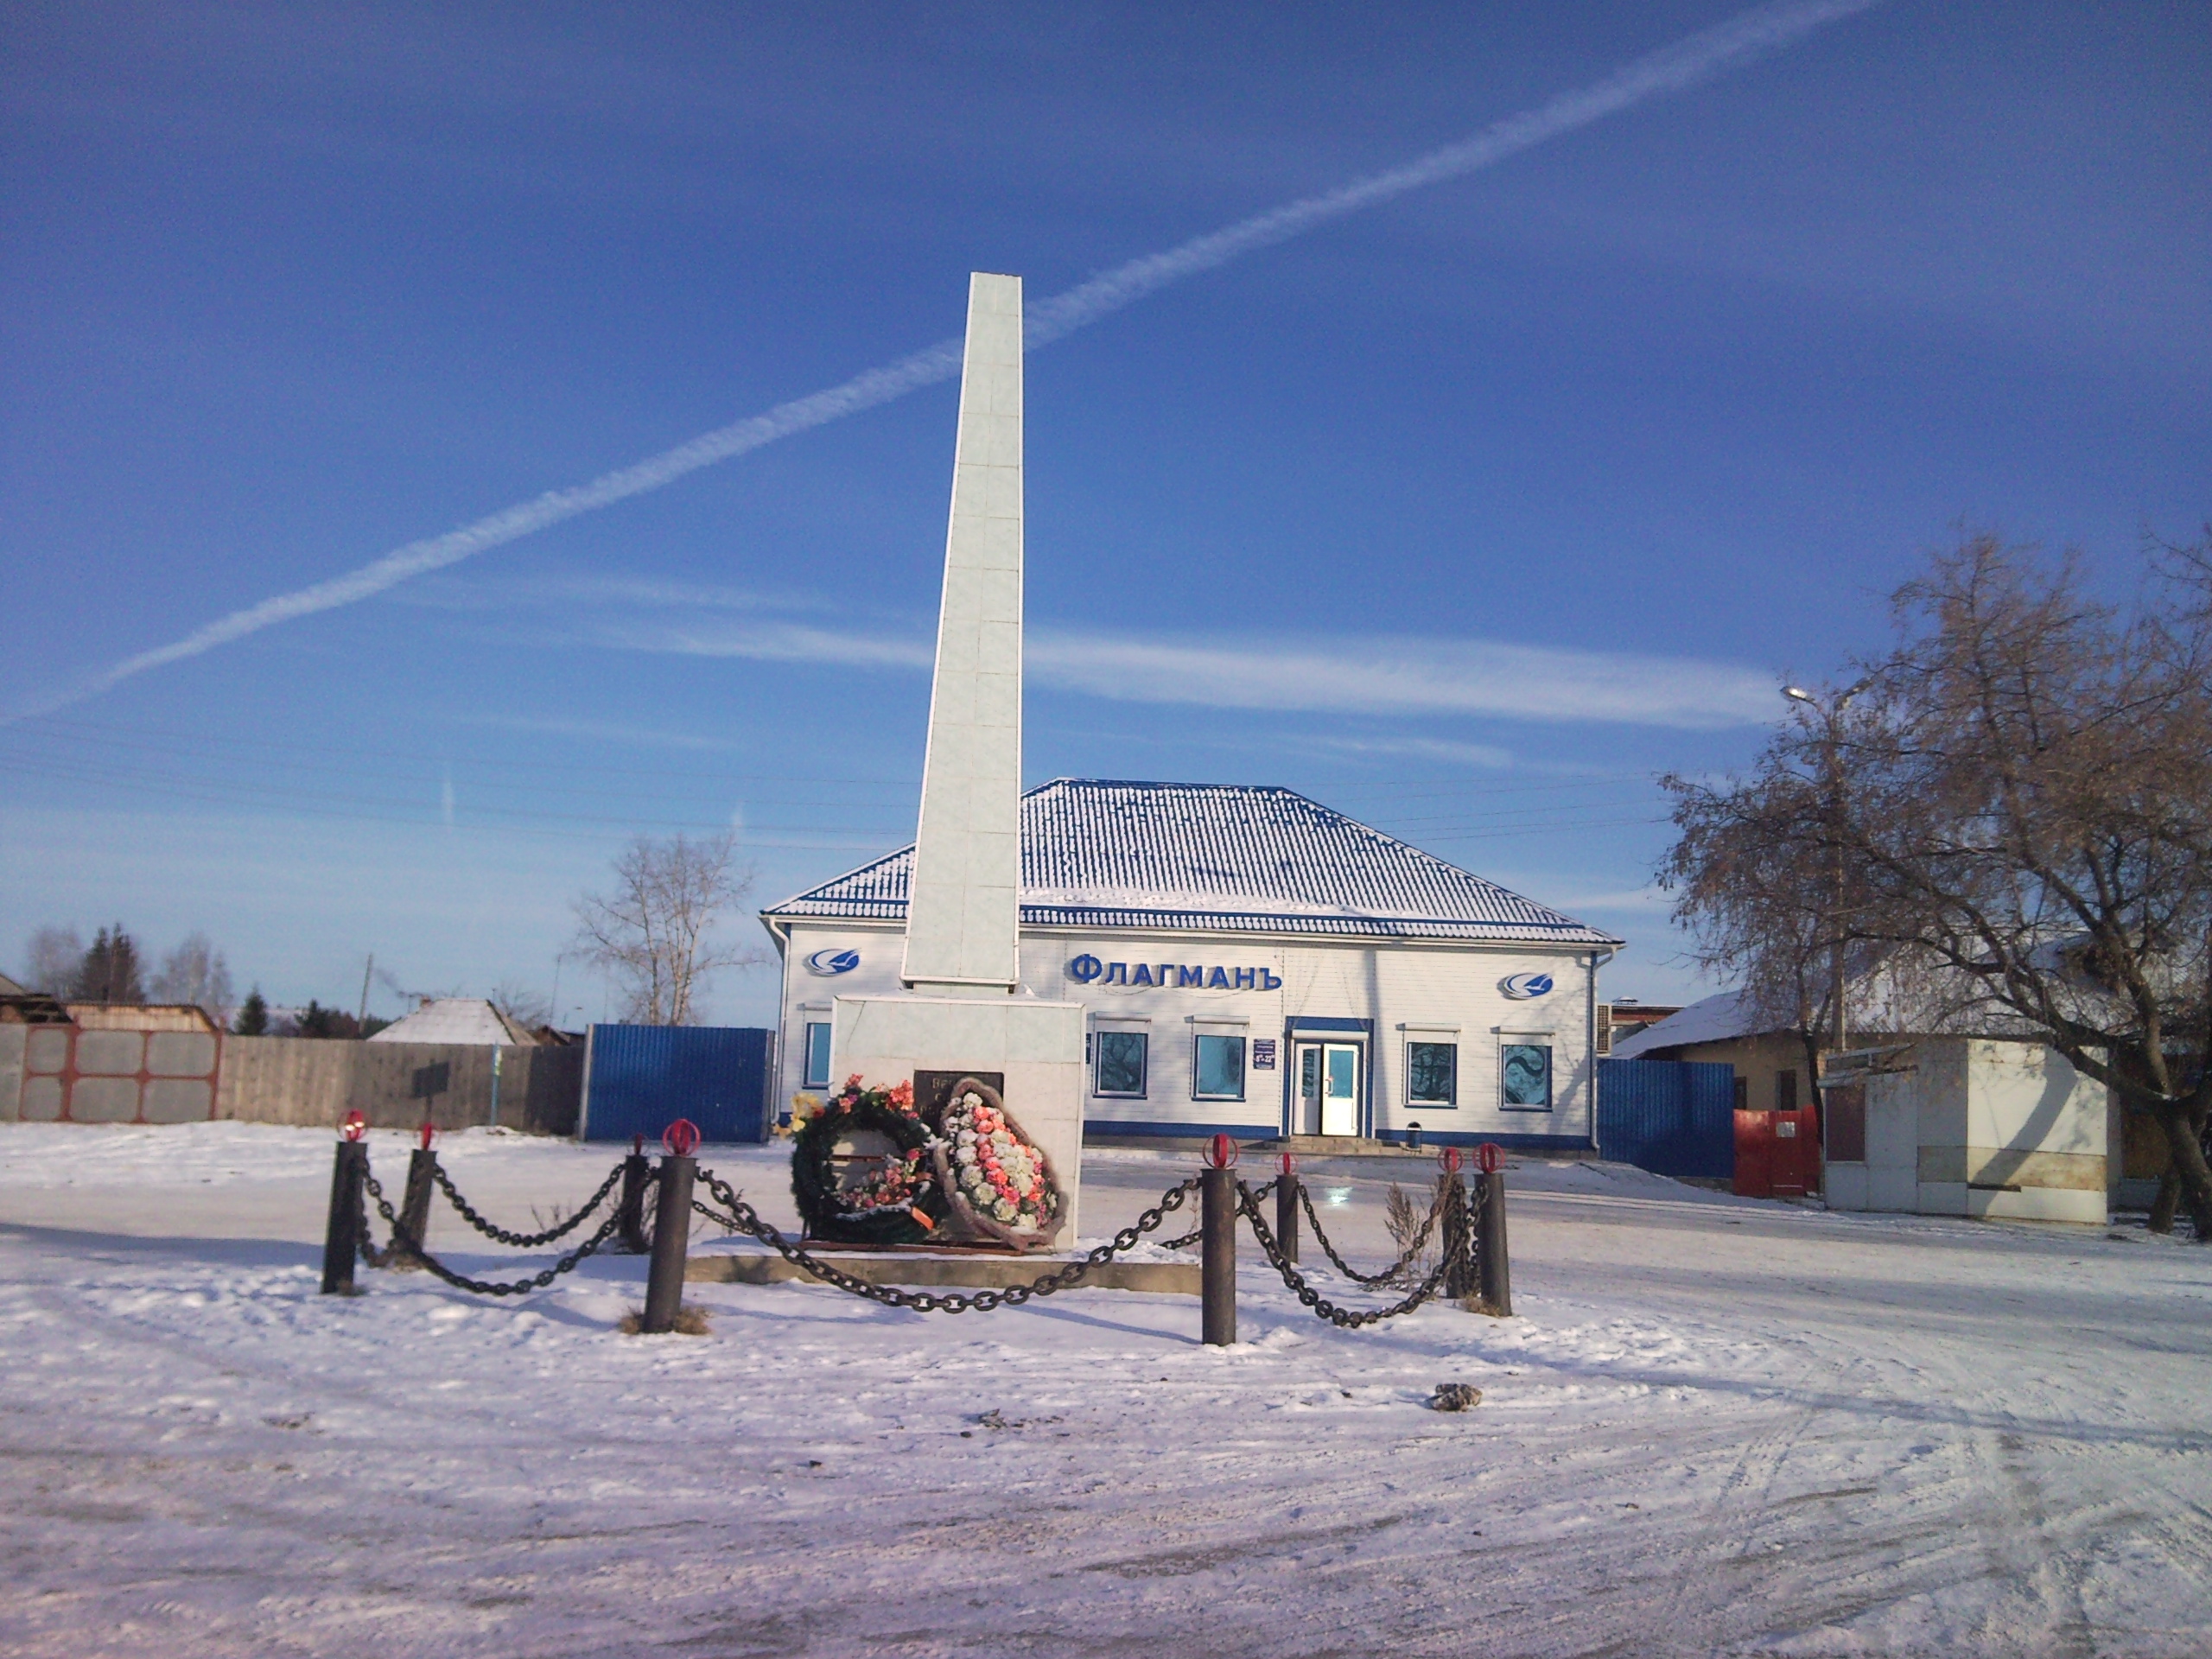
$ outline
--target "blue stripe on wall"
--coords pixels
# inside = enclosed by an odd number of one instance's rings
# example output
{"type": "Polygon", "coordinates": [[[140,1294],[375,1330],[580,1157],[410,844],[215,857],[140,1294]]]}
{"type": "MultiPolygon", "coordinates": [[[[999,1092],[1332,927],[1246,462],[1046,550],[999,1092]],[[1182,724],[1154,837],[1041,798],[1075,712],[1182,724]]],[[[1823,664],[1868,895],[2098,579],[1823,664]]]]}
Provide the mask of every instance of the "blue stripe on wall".
{"type": "Polygon", "coordinates": [[[1222,1132],[1239,1140],[1274,1140],[1280,1131],[1273,1125],[1249,1123],[1208,1122],[1198,1123],[1170,1121],[1087,1119],[1083,1126],[1085,1141],[1099,1136],[1190,1139],[1204,1139],[1222,1132]]]}

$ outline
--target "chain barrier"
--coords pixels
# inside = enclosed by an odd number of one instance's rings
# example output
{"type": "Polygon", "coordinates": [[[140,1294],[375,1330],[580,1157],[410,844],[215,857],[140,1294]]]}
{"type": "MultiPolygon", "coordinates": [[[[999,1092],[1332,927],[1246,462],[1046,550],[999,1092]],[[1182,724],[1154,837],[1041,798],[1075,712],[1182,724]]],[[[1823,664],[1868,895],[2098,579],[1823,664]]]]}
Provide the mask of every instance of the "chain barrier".
{"type": "Polygon", "coordinates": [[[360,1203],[355,1229],[358,1255],[362,1262],[372,1268],[383,1269],[391,1266],[395,1258],[397,1245],[380,1249],[373,1243],[368,1222],[366,1197],[360,1203]]]}
{"type": "Polygon", "coordinates": [[[805,1250],[765,1221],[726,1182],[702,1167],[696,1177],[728,1213],[697,1207],[716,1223],[766,1243],[811,1275],[842,1290],[887,1306],[925,1313],[988,1312],[1002,1306],[1019,1306],[1033,1298],[1077,1287],[1091,1270],[1139,1244],[1144,1234],[1157,1230],[1169,1213],[1182,1207],[1199,1183],[1194,1177],[1165,1191],[1159,1204],[1141,1212],[1135,1224],[1121,1229],[1109,1243],[1094,1248],[1086,1255],[1029,1283],[969,1294],[912,1292],[875,1284],[847,1273],[805,1250]]]}
{"type": "MultiPolygon", "coordinates": [[[[1172,1250],[1190,1249],[1202,1243],[1204,1231],[1202,1227],[1176,1239],[1162,1242],[1160,1248],[1172,1250]]],[[[1271,1179],[1255,1192],[1255,1200],[1263,1200],[1275,1190],[1282,1178],[1279,1176],[1271,1179]]]]}
{"type": "MultiPolygon", "coordinates": [[[[1250,1224],[1266,1257],[1299,1300],[1318,1316],[1340,1328],[1357,1329],[1408,1313],[1432,1298],[1441,1286],[1452,1264],[1450,1250],[1446,1251],[1427,1279],[1399,1302],[1381,1309],[1357,1311],[1340,1307],[1328,1300],[1299,1273],[1295,1266],[1283,1255],[1274,1234],[1262,1216],[1253,1191],[1240,1181],[1237,1185],[1238,1206],[1250,1224]]],[[[1440,1188],[1438,1201],[1431,1211],[1432,1223],[1443,1201],[1440,1188]]]]}
{"type": "Polygon", "coordinates": [[[555,1226],[539,1233],[525,1235],[509,1231],[488,1221],[459,1192],[442,1164],[432,1165],[431,1176],[453,1206],[477,1231],[501,1243],[518,1249],[534,1249],[556,1242],[577,1228],[608,1196],[623,1175],[623,1163],[618,1162],[597,1191],[575,1212],[555,1226]]]}
{"type": "MultiPolygon", "coordinates": [[[[365,1188],[391,1231],[393,1243],[381,1253],[386,1261],[402,1250],[438,1278],[455,1287],[480,1294],[503,1297],[546,1288],[559,1276],[569,1272],[597,1250],[613,1235],[621,1220],[619,1208],[612,1210],[596,1233],[553,1265],[528,1278],[505,1283],[474,1280],[448,1268],[423,1249],[423,1241],[411,1234],[386,1197],[372,1173],[363,1172],[365,1188]]],[[[363,1235],[365,1255],[367,1250],[365,1227],[363,1235]]]]}
{"type": "Polygon", "coordinates": [[[1332,1263],[1348,1277],[1363,1285],[1374,1286],[1396,1281],[1426,1246],[1442,1206],[1435,1201],[1415,1236],[1397,1261],[1382,1272],[1371,1274],[1357,1270],[1345,1261],[1324,1231],[1307,1188],[1301,1179],[1298,1184],[1299,1197],[1310,1227],[1332,1263]]]}

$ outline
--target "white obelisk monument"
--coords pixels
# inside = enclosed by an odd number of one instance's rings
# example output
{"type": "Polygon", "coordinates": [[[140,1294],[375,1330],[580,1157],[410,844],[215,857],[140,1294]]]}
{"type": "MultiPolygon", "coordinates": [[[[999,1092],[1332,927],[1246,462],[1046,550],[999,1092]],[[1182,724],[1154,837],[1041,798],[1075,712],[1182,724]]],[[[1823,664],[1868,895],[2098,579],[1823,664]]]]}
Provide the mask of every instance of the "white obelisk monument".
{"type": "Polygon", "coordinates": [[[1018,276],[971,274],[950,524],[917,842],[910,881],[901,996],[838,997],[833,1012],[833,1075],[888,1087],[922,1071],[1001,1073],[1007,1110],[1050,1158],[1070,1205],[1059,1243],[1073,1243],[1080,1173],[1084,1019],[1080,1003],[1041,1001],[1021,988],[1020,949],[1023,526],[1022,285],[1018,276]]]}

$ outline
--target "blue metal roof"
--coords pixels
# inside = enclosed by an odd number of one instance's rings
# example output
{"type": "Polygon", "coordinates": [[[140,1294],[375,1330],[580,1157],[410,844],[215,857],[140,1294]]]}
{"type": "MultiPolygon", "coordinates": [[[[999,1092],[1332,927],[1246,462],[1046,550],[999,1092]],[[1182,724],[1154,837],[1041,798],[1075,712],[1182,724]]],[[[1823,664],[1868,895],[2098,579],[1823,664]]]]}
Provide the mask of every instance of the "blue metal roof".
{"type": "MultiPolygon", "coordinates": [[[[1621,942],[1285,788],[1058,779],[1023,796],[1021,922],[1032,925],[1294,933],[1372,938],[1485,940],[1605,946],[1621,942]]],[[[910,846],[762,912],[763,917],[904,920],[913,852],[910,846]]]]}

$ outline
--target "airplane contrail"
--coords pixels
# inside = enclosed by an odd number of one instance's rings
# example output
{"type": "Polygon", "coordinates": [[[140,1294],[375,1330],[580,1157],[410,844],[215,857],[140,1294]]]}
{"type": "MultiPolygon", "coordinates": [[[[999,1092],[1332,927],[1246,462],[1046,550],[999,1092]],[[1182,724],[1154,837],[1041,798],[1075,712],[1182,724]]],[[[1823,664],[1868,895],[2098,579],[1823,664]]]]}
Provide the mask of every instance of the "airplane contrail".
{"type": "MultiPolygon", "coordinates": [[[[1681,91],[1777,51],[1827,24],[1871,9],[1883,0],[1788,0],[1751,10],[1640,58],[1589,86],[1565,93],[1413,161],[1256,214],[1162,252],[1132,260],[1029,308],[1025,343],[1031,350],[1064,337],[1159,289],[1340,218],[1436,183],[1462,177],[1660,95],[1681,91]]],[[[353,571],[229,613],[174,642],[131,656],[36,704],[0,715],[0,725],[56,711],[157,667],[191,658],[282,622],[350,604],[577,516],[666,486],[693,472],[957,376],[963,342],[954,338],[570,488],[549,492],[441,535],[410,543],[353,571]]]]}

